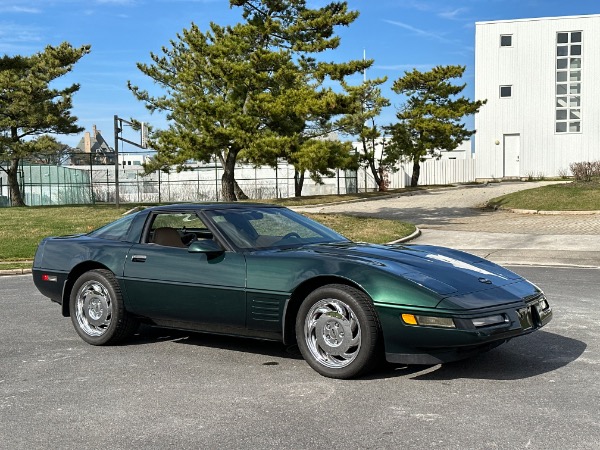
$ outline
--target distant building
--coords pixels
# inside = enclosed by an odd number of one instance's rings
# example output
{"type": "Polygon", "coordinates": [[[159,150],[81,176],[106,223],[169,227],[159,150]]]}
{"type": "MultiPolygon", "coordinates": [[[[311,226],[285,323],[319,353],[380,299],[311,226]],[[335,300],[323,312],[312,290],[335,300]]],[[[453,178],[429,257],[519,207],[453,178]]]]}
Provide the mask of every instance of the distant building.
{"type": "Polygon", "coordinates": [[[100,130],[96,130],[96,125],[93,125],[92,132],[86,131],[76,147],[75,152],[71,160],[72,165],[114,165],[115,161],[115,153],[103,137],[100,130]]]}
{"type": "Polygon", "coordinates": [[[586,15],[497,21],[476,23],[475,64],[475,98],[488,100],[475,117],[475,154],[477,179],[507,179],[534,176],[556,176],[568,173],[570,163],[600,160],[600,21],[600,15],[586,15]]]}
{"type": "Polygon", "coordinates": [[[473,158],[470,140],[465,140],[459,144],[457,148],[451,151],[445,150],[435,150],[433,155],[428,155],[428,158],[436,157],[440,159],[448,160],[463,159],[469,159],[473,158]]]}
{"type": "Polygon", "coordinates": [[[118,157],[119,159],[119,165],[124,169],[129,169],[142,170],[143,166],[142,165],[150,160],[151,157],[149,152],[144,153],[140,152],[132,153],[122,153],[120,152],[118,157]]]}

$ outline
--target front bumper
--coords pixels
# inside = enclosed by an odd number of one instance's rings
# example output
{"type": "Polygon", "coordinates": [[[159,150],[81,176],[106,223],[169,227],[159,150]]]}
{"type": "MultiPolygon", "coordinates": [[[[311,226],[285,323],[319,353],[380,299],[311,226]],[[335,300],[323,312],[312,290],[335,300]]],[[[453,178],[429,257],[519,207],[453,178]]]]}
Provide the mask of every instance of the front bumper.
{"type": "Polygon", "coordinates": [[[515,337],[531,333],[546,325],[552,318],[552,311],[544,296],[540,295],[536,298],[497,307],[465,312],[460,314],[435,310],[419,311],[409,310],[405,307],[386,305],[376,305],[382,325],[387,362],[411,364],[437,364],[460,360],[493,348],[515,337]],[[407,325],[400,317],[404,313],[435,315],[441,317],[452,317],[456,328],[444,328],[424,326],[407,325]],[[505,323],[481,327],[474,326],[473,319],[502,314],[506,319],[505,323]]]}

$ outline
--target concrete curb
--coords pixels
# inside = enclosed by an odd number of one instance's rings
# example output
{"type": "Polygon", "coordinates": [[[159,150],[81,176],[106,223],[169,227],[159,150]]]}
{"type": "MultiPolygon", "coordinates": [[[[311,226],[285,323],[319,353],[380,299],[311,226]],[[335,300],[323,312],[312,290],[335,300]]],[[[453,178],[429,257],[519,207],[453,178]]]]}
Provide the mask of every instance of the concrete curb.
{"type": "Polygon", "coordinates": [[[28,268],[25,268],[21,269],[12,269],[0,270],[0,276],[20,275],[32,273],[32,269],[28,268]]]}
{"type": "Polygon", "coordinates": [[[502,210],[517,214],[544,215],[595,215],[600,214],[600,211],[596,210],[590,211],[552,211],[538,210],[516,209],[509,209],[499,208],[502,210]]]}
{"type": "Polygon", "coordinates": [[[600,269],[600,267],[596,265],[582,264],[564,262],[542,261],[544,262],[536,261],[521,261],[517,262],[511,259],[507,259],[503,260],[494,260],[494,262],[502,266],[512,266],[535,267],[565,268],[592,269],[596,270],[600,269]]]}
{"type": "Polygon", "coordinates": [[[7,265],[14,264],[26,264],[33,265],[33,260],[22,260],[18,261],[14,261],[0,262],[0,276],[18,275],[32,273],[32,267],[24,268],[20,268],[2,269],[2,267],[7,265]]]}
{"type": "Polygon", "coordinates": [[[415,239],[421,235],[421,230],[417,227],[416,226],[416,230],[410,235],[387,243],[386,245],[389,245],[403,243],[408,242],[414,239],[415,239]]]}

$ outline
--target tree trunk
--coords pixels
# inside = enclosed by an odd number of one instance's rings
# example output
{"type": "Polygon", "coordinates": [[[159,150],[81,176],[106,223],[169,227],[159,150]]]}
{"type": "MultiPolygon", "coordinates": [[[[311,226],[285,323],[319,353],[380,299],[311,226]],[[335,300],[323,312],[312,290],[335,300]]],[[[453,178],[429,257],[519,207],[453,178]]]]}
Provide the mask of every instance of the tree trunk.
{"type": "Polygon", "coordinates": [[[379,192],[385,191],[385,188],[381,188],[383,187],[383,180],[379,173],[378,169],[376,169],[374,162],[369,161],[369,166],[371,170],[371,172],[373,176],[379,192]]]}
{"type": "Polygon", "coordinates": [[[376,184],[378,189],[378,191],[382,191],[382,180],[375,165],[374,148],[373,149],[373,154],[369,157],[368,145],[366,139],[363,138],[362,141],[364,151],[364,155],[367,156],[367,162],[376,184]]]}
{"type": "Polygon", "coordinates": [[[223,165],[222,186],[222,197],[223,201],[237,201],[235,190],[235,179],[234,175],[235,163],[236,158],[232,151],[229,151],[223,165]]]}
{"type": "Polygon", "coordinates": [[[20,158],[13,158],[10,162],[10,166],[7,172],[8,181],[11,197],[11,206],[16,206],[21,207],[26,205],[23,199],[18,180],[18,173],[20,158]]]}
{"type": "Polygon", "coordinates": [[[238,200],[248,200],[249,198],[241,188],[237,182],[238,181],[234,179],[234,191],[236,196],[238,200]]]}
{"type": "Polygon", "coordinates": [[[295,169],[294,174],[295,198],[296,197],[301,197],[302,190],[305,177],[305,172],[303,171],[301,172],[295,169]]]}
{"type": "Polygon", "coordinates": [[[379,192],[384,192],[388,190],[388,187],[386,182],[386,178],[384,170],[381,166],[381,164],[378,168],[379,182],[378,181],[379,192]]]}
{"type": "Polygon", "coordinates": [[[411,180],[411,187],[416,187],[418,184],[418,182],[420,174],[420,162],[419,158],[416,158],[413,162],[413,168],[411,180]]]}

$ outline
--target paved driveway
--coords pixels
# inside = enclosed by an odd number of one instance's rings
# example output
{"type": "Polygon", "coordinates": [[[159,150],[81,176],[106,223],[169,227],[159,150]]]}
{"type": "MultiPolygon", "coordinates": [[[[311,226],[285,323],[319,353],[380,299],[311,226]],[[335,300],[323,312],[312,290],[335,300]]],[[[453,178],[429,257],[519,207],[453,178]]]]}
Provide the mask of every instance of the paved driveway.
{"type": "Polygon", "coordinates": [[[74,331],[70,320],[60,316],[60,308],[37,292],[29,276],[0,277],[0,343],[0,450],[53,449],[279,449],[464,449],[597,450],[600,439],[598,367],[600,363],[600,336],[596,316],[598,269],[517,267],[513,268],[546,291],[554,309],[555,319],[543,330],[513,340],[489,352],[464,361],[436,366],[387,366],[365,378],[347,381],[327,379],[316,374],[298,355],[298,350],[274,342],[256,341],[145,327],[124,346],[96,347],[85,344],[74,331]]]}
{"type": "Polygon", "coordinates": [[[471,252],[501,263],[524,264],[544,264],[600,266],[600,214],[580,215],[554,215],[520,214],[504,211],[493,211],[481,208],[489,199],[513,192],[545,185],[552,182],[514,182],[424,191],[362,202],[339,204],[301,209],[306,211],[328,213],[344,213],[393,219],[414,223],[421,229],[422,234],[414,243],[449,246],[471,252]]]}

